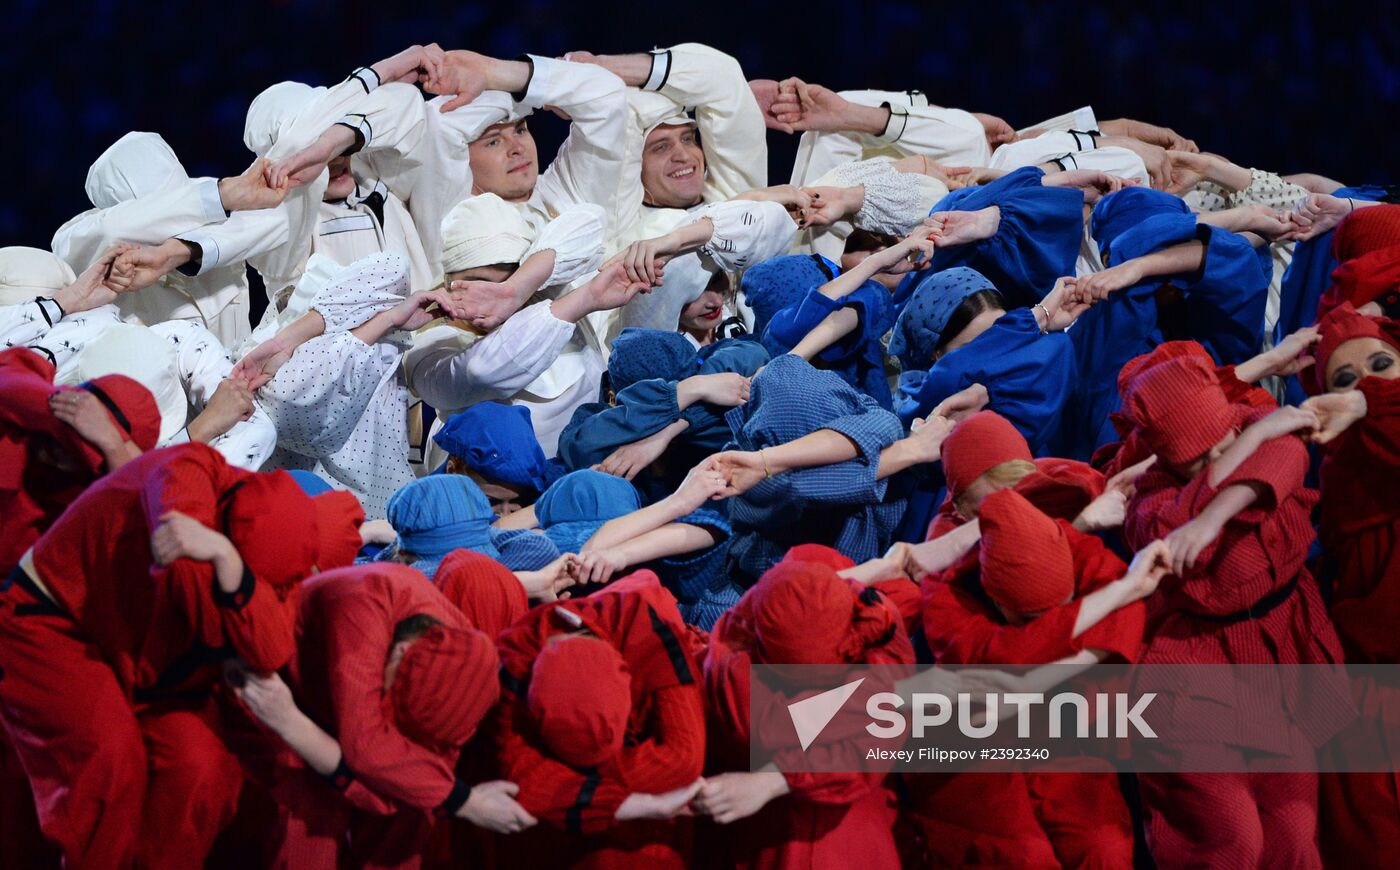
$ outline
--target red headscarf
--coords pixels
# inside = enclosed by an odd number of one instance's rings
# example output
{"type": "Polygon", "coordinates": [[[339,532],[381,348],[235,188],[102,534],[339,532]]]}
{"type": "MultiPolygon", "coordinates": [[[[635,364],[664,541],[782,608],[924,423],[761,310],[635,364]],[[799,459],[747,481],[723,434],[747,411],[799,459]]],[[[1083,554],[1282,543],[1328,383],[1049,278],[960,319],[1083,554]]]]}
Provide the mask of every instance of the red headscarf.
{"type": "Polygon", "coordinates": [[[316,505],[286,471],[278,470],[273,472],[250,474],[238,486],[225,510],[224,523],[226,533],[235,545],[246,566],[256,578],[279,588],[290,586],[305,578],[317,563],[319,540],[316,505]]]}
{"type": "Polygon", "coordinates": [[[528,708],[546,745],[555,756],[575,767],[592,767],[613,758],[622,748],[632,707],[631,679],[627,666],[620,653],[610,643],[595,637],[571,637],[548,643],[533,662],[527,697],[528,708]]]}
{"type": "Polygon", "coordinates": [[[1328,312],[1347,301],[1357,308],[1378,299],[1389,302],[1400,302],[1400,205],[1381,205],[1357,210],[1340,223],[1333,236],[1332,255],[1340,264],[1331,274],[1332,284],[1319,301],[1318,320],[1322,320],[1328,312]]]}
{"type": "Polygon", "coordinates": [[[1141,373],[1131,384],[1125,399],[1129,414],[1146,443],[1161,460],[1172,465],[1180,465],[1200,457],[1222,440],[1235,424],[1236,416],[1220,386],[1212,364],[1195,356],[1187,356],[1156,365],[1141,373]]]}
{"type": "Polygon", "coordinates": [[[896,616],[872,589],[873,600],[863,599],[859,585],[838,576],[837,571],[828,564],[787,559],[770,568],[747,594],[753,616],[753,630],[764,664],[846,664],[860,662],[865,651],[896,631],[896,616]]]}
{"type": "Polygon", "coordinates": [[[494,643],[484,633],[471,629],[459,629],[439,625],[411,643],[400,662],[390,694],[396,724],[405,735],[416,742],[429,747],[459,748],[469,740],[481,720],[499,697],[500,687],[497,675],[499,660],[494,643]]]}
{"type": "Polygon", "coordinates": [[[481,630],[491,637],[495,637],[526,614],[529,608],[526,592],[516,575],[490,556],[469,549],[458,549],[446,556],[439,565],[433,581],[450,601],[456,606],[481,630]]]}
{"type": "Polygon", "coordinates": [[[819,544],[800,544],[789,549],[782,561],[812,562],[827,565],[837,572],[855,567],[856,562],[833,548],[819,544]]]}
{"type": "Polygon", "coordinates": [[[1389,344],[1400,351],[1400,324],[1386,319],[1369,317],[1358,313],[1350,303],[1344,303],[1327,313],[1319,324],[1320,338],[1315,354],[1316,361],[1313,367],[1313,379],[1305,384],[1313,394],[1327,392],[1326,371],[1330,356],[1345,342],[1360,338],[1376,338],[1389,344]]]}
{"type": "Polygon", "coordinates": [[[980,549],[981,583],[988,596],[1006,611],[1021,614],[1038,613],[1059,605],[1071,597],[1075,588],[1073,561],[1070,545],[1063,529],[1013,490],[1000,490],[985,498],[979,513],[982,532],[980,549]]]}
{"type": "Polygon", "coordinates": [[[1011,460],[1032,461],[1032,454],[1024,437],[1007,419],[992,411],[983,410],[961,421],[954,427],[942,445],[942,466],[951,496],[956,498],[981,475],[996,466],[1011,460]]]}
{"type": "Polygon", "coordinates": [[[318,534],[317,569],[322,572],[351,565],[362,546],[359,530],[365,519],[363,508],[352,493],[334,490],[312,497],[316,513],[316,525],[318,534]]]}

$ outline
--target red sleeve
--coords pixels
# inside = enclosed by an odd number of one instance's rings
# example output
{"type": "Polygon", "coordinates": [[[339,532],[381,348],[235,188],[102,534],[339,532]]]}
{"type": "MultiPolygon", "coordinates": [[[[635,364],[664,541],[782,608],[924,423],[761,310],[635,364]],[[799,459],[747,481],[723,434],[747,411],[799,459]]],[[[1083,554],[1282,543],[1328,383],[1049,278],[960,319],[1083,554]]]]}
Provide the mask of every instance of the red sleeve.
{"type": "Polygon", "coordinates": [[[583,773],[543,753],[526,735],[531,728],[524,698],[506,687],[496,711],[497,754],[503,777],[519,786],[516,801],[529,812],[547,824],[575,833],[587,834],[600,833],[613,824],[616,811],[631,792],[617,775],[615,765],[610,771],[598,770],[583,773]]]}
{"type": "Polygon", "coordinates": [[[652,736],[633,747],[624,749],[621,765],[621,777],[630,791],[648,794],[659,794],[688,785],[701,776],[705,754],[705,729],[704,708],[698,687],[692,684],[659,689],[651,695],[653,706],[649,728],[652,736]]]}
{"type": "Polygon", "coordinates": [[[1273,410],[1278,407],[1277,402],[1269,392],[1255,385],[1240,380],[1236,375],[1236,365],[1217,366],[1216,374],[1228,403],[1244,405],[1254,408],[1262,408],[1273,410]]]}
{"type": "MultiPolygon", "coordinates": [[[[1145,605],[1138,600],[1111,613],[1073,641],[1077,649],[1093,649],[1108,653],[1107,661],[1135,662],[1141,649],[1145,627],[1145,605]]],[[[1072,548],[1076,578],[1076,597],[1081,598],[1121,578],[1126,572],[1127,566],[1096,537],[1074,532],[1069,537],[1072,548]]]]}
{"type": "Polygon", "coordinates": [[[1012,626],[993,619],[973,596],[950,583],[931,578],[924,581],[923,616],[926,638],[938,664],[1037,664],[1055,661],[1080,649],[1071,637],[1081,604],[1076,600],[1051,609],[1024,626],[1012,626]]]}
{"type": "Polygon", "coordinates": [[[345,764],[363,785],[374,792],[399,803],[428,810],[436,809],[447,799],[455,783],[455,757],[449,759],[405,737],[384,714],[384,669],[392,643],[393,620],[387,599],[377,596],[339,596],[333,619],[327,619],[327,639],[326,660],[333,665],[330,695],[345,764]]]}

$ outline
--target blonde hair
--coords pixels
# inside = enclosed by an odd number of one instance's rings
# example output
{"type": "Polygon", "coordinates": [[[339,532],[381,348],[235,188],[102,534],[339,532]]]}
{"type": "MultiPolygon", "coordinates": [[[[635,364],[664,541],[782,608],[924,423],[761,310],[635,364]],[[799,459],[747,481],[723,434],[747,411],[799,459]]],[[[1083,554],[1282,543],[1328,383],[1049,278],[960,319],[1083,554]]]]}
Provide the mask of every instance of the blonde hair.
{"type": "Polygon", "coordinates": [[[969,495],[978,481],[982,481],[998,490],[1013,487],[1037,470],[1033,462],[1022,459],[1013,459],[997,464],[980,475],[954,499],[954,506],[960,515],[967,517],[972,515],[968,512],[976,506],[970,503],[969,495]]]}

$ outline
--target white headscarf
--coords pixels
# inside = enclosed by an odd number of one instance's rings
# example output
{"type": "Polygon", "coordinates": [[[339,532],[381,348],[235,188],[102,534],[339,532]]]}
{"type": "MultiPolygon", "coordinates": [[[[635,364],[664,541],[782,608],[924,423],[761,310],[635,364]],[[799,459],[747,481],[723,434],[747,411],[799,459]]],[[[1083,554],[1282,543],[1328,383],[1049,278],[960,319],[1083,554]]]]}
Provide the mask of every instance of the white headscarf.
{"type": "Polygon", "coordinates": [[[161,417],[159,444],[164,445],[186,425],[189,405],[179,374],[176,350],[167,340],[147,327],[128,323],[110,325],[77,354],[65,379],[70,384],[80,383],[109,374],[127,375],[147,388],[155,398],[161,417]]]}
{"type": "Polygon", "coordinates": [[[519,209],[491,192],[466,198],[455,206],[442,221],[442,267],[445,274],[483,266],[501,264],[518,264],[529,248],[536,234],[519,209]]]}
{"type": "Polygon", "coordinates": [[[271,86],[259,94],[250,105],[246,118],[243,139],[247,148],[259,157],[266,157],[295,125],[301,112],[327,89],[285,80],[271,86]]]}
{"type": "Polygon", "coordinates": [[[162,190],[173,184],[188,180],[188,176],[174,152],[160,135],[148,132],[128,132],[99,156],[89,169],[85,185],[87,196],[95,207],[103,209],[162,190]]]}
{"type": "Polygon", "coordinates": [[[72,269],[58,256],[48,251],[30,247],[14,246],[0,248],[0,305],[12,305],[30,301],[38,297],[51,297],[60,289],[73,283],[76,279],[72,269]]]}

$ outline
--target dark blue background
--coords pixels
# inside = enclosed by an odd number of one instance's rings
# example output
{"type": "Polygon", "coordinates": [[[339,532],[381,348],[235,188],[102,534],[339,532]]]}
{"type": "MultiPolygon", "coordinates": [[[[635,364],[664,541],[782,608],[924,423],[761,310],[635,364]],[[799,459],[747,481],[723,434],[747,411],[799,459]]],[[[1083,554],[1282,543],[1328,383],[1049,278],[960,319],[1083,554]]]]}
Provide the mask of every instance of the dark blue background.
{"type": "MultiPolygon", "coordinates": [[[[1095,8],[1086,3],[791,0],[783,4],[666,2],[625,4],[529,0],[489,4],[416,0],[400,3],[316,0],[66,4],[5,0],[0,70],[6,83],[4,155],[9,177],[0,205],[0,243],[47,246],[57,225],[88,206],[82,184],[90,161],[126,130],[156,130],[170,142],[193,176],[241,171],[251,159],[240,139],[246,105],[263,87],[285,78],[325,85],[412,42],[438,41],[446,48],[469,47],[506,57],[527,51],[555,55],[574,48],[613,53],[690,40],[708,42],[739,57],[750,77],[799,76],[834,87],[922,88],[938,103],[1002,115],[1016,128],[1089,102],[1103,119],[1126,115],[1165,124],[1238,162],[1284,172],[1315,171],[1349,182],[1393,182],[1400,81],[1400,4],[1221,3],[1141,2],[1095,8]]],[[[786,181],[796,138],[770,133],[773,181],[786,181]]],[[[535,122],[545,156],[551,153],[562,123],[548,116],[535,122]]]]}

